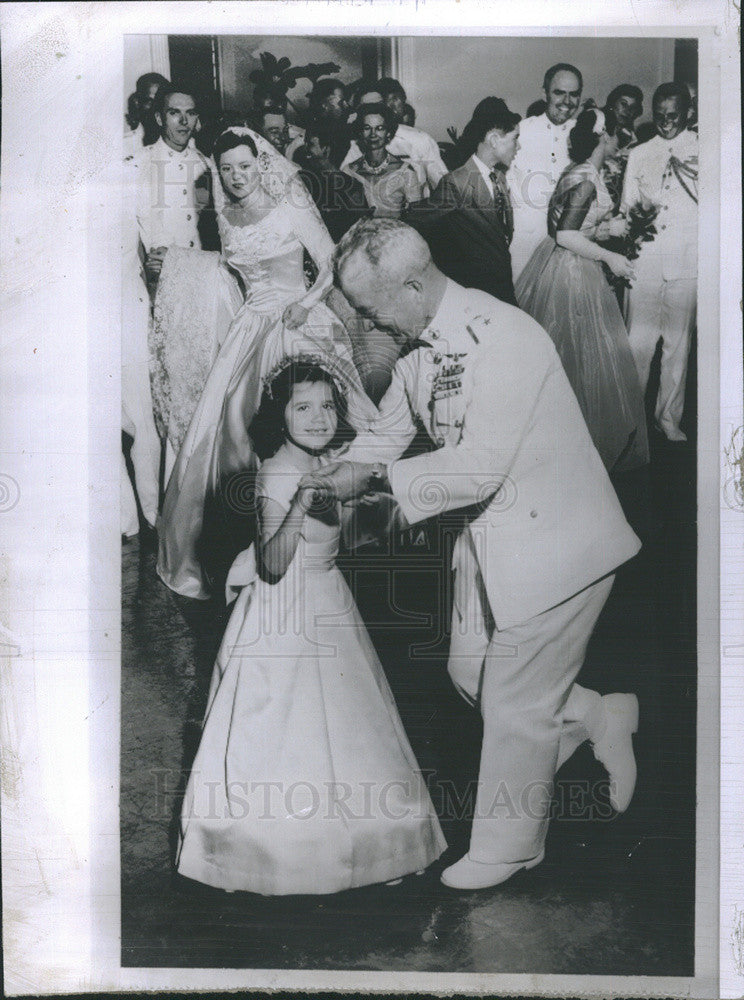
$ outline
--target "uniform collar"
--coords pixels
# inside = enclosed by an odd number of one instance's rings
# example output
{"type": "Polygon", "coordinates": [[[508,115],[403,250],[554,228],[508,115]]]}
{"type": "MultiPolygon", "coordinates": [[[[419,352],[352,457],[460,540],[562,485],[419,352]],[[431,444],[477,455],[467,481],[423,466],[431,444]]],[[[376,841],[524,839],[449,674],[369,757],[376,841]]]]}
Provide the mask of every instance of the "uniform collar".
{"type": "Polygon", "coordinates": [[[559,125],[554,124],[548,117],[546,113],[544,112],[541,117],[546,131],[548,130],[555,131],[559,133],[568,131],[574,126],[576,121],[575,118],[571,118],[564,123],[559,125]]]}
{"type": "Polygon", "coordinates": [[[448,278],[443,297],[435,314],[429,324],[421,334],[420,339],[448,353],[461,352],[465,353],[476,345],[473,337],[469,336],[464,322],[463,303],[460,293],[462,288],[448,278]]]}
{"type": "Polygon", "coordinates": [[[185,149],[179,152],[167,145],[161,136],[153,145],[153,150],[156,151],[160,158],[170,158],[174,159],[183,158],[192,158],[197,153],[193,137],[189,141],[185,149]]]}
{"type": "Polygon", "coordinates": [[[672,139],[668,140],[658,135],[654,136],[659,147],[676,155],[677,153],[686,151],[690,144],[690,138],[693,134],[687,129],[685,129],[672,139]]]}

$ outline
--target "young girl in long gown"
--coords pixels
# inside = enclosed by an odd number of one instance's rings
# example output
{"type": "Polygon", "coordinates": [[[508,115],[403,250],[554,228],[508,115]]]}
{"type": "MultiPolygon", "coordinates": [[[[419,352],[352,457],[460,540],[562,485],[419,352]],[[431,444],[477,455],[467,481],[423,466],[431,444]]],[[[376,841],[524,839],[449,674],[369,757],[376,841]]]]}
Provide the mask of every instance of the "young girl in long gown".
{"type": "Polygon", "coordinates": [[[580,114],[569,138],[569,149],[573,162],[560,177],[548,208],[548,237],[539,244],[516,283],[515,292],[519,306],[536,320],[551,336],[575,393],[595,445],[608,471],[625,471],[648,463],[648,441],[643,397],[620,308],[602,269],[602,261],[619,277],[633,278],[632,263],[624,256],[603,248],[596,242],[603,223],[609,236],[623,236],[627,226],[623,218],[612,218],[613,203],[599,172],[606,157],[617,148],[613,121],[597,109],[587,109],[580,114]]]}
{"type": "Polygon", "coordinates": [[[418,769],[381,666],[340,570],[335,566],[340,531],[338,503],[318,503],[312,474],[349,428],[344,418],[346,404],[338,385],[317,358],[281,361],[278,373],[269,381],[250,432],[257,452],[264,459],[257,477],[258,541],[237,559],[228,578],[228,587],[242,585],[215,664],[202,738],[187,787],[183,808],[177,866],[180,874],[218,888],[266,894],[327,893],[398,878],[426,867],[447,847],[427,790],[418,769]]]}

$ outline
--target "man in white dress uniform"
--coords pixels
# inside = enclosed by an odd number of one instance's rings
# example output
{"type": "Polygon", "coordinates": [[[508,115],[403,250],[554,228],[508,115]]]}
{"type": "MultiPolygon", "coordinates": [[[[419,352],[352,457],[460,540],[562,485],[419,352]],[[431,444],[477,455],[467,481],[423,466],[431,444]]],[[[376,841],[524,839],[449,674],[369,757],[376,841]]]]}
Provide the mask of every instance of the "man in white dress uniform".
{"type": "Polygon", "coordinates": [[[161,130],[160,138],[151,146],[144,147],[134,159],[138,223],[141,240],[146,253],[145,268],[150,281],[157,281],[167,247],[201,248],[198,230],[199,212],[209,203],[209,163],[191,141],[198,124],[198,113],[194,97],[173,84],[158,90],[155,107],[155,118],[161,130]]]}
{"type": "Polygon", "coordinates": [[[482,711],[484,732],[476,809],[468,854],[442,874],[448,886],[471,889],[495,885],[543,859],[554,773],[583,740],[589,739],[610,776],[610,800],[619,811],[628,806],[637,777],[631,739],[637,725],[638,705],[635,695],[600,695],[575,684],[593,627],[611,589],[614,570],[637,553],[641,545],[625,519],[556,352],[547,334],[527,315],[479,290],[462,288],[435,268],[425,241],[413,230],[398,220],[369,219],[355,224],[334,252],[337,279],[348,300],[364,316],[399,339],[418,339],[425,343],[399,360],[375,422],[353,442],[347,460],[329,468],[323,483],[342,501],[373,491],[392,493],[409,525],[449,510],[468,508],[470,521],[456,542],[453,564],[456,575],[449,671],[458,690],[482,711]],[[416,431],[417,420],[423,423],[437,450],[400,460],[416,431]]]}
{"type": "Polygon", "coordinates": [[[547,105],[544,114],[523,119],[520,128],[520,148],[507,174],[514,214],[514,233],[511,245],[513,277],[515,282],[537,246],[547,235],[547,217],[549,201],[560,175],[569,163],[568,137],[579,111],[583,82],[581,72],[569,63],[558,63],[546,71],[543,84],[547,105]]]}
{"type": "MultiPolygon", "coordinates": [[[[177,84],[171,84],[158,89],[155,105],[155,118],[161,130],[160,138],[151,146],[144,147],[134,160],[136,211],[140,237],[145,253],[144,269],[151,291],[157,283],[165,254],[170,246],[201,249],[198,227],[199,213],[208,205],[210,172],[207,160],[193,144],[192,137],[198,125],[198,112],[194,96],[177,84]]],[[[167,481],[176,458],[170,442],[166,440],[165,477],[167,481]]]]}
{"type": "Polygon", "coordinates": [[[684,405],[687,364],[692,333],[696,319],[697,287],[697,224],[698,135],[687,128],[690,94],[684,85],[668,83],[658,87],[653,96],[653,118],[656,135],[630,152],[625,177],[621,208],[626,212],[636,204],[657,204],[659,211],[655,223],[657,233],[652,241],[642,243],[628,300],[628,335],[643,391],[647,385],[651,363],[660,338],[662,342],[660,384],[655,410],[657,426],[672,441],[686,441],[686,436],[680,428],[684,405]]]}

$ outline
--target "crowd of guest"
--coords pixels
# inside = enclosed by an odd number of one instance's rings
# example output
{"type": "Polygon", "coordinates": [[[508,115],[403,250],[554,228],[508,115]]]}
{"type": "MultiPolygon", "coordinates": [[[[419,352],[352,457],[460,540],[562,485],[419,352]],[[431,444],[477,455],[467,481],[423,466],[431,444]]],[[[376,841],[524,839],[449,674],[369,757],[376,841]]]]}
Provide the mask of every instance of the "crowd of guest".
{"type": "MultiPolygon", "coordinates": [[[[695,324],[697,216],[697,118],[694,87],[666,82],[653,93],[650,121],[639,124],[644,112],[643,93],[635,84],[620,83],[601,102],[585,97],[580,69],[560,62],[544,73],[542,99],[531,104],[524,119],[498,97],[488,96],[477,104],[454,142],[440,144],[415,124],[416,114],[401,83],[389,77],[348,87],[337,78],[321,78],[313,85],[302,122],[282,91],[256,86],[249,114],[225,111],[219,122],[202,122],[195,93],[152,72],[141,76],[127,106],[124,156],[133,163],[133,195],[139,239],[138,257],[130,253],[129,296],[140,302],[139,332],[124,329],[128,384],[142,384],[123,401],[125,429],[135,438],[135,480],[145,520],[153,526],[157,512],[150,498],[159,494],[151,480],[158,475],[162,492],[177,456],[166,433],[164,462],[157,466],[152,413],[142,414],[149,365],[158,430],[164,431],[162,385],[184,361],[176,347],[156,358],[146,344],[153,302],[156,315],[169,307],[156,294],[164,260],[172,248],[224,251],[214,212],[213,139],[229,127],[246,127],[259,134],[303,184],[334,244],[360,217],[401,218],[425,237],[437,266],[457,283],[482,290],[533,315],[553,339],[600,454],[612,472],[649,460],[643,398],[653,357],[661,340],[661,377],[655,409],[656,427],[671,441],[680,442],[688,354],[695,324]]],[[[360,322],[334,292],[358,358],[365,348],[360,322]]],[[[123,479],[124,534],[135,534],[138,521],[129,479],[123,479]]],[[[316,271],[305,246],[305,283],[313,283],[316,271]]],[[[199,372],[202,381],[216,351],[215,340],[199,372]]],[[[239,277],[231,295],[246,294],[239,277]]]]}

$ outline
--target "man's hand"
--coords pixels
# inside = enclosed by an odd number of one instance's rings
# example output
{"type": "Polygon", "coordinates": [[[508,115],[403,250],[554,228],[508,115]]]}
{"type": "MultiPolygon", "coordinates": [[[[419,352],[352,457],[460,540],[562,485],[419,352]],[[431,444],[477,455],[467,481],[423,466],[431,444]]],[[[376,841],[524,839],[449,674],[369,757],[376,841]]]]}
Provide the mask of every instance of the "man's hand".
{"type": "Polygon", "coordinates": [[[149,282],[154,283],[158,281],[162,267],[163,261],[168,248],[164,246],[149,250],[151,251],[145,257],[144,266],[147,278],[149,282]]]}
{"type": "Polygon", "coordinates": [[[370,480],[375,466],[370,463],[359,463],[347,461],[342,461],[324,467],[320,470],[316,474],[321,481],[327,482],[337,498],[342,503],[362,496],[370,491],[370,480]]]}

